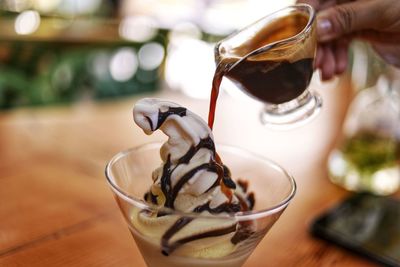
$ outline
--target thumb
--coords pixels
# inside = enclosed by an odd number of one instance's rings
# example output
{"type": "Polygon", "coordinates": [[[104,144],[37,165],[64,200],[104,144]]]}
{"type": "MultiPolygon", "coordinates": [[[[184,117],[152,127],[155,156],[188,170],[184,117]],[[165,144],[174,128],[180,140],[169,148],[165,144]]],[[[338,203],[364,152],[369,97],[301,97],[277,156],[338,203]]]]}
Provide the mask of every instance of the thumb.
{"type": "Polygon", "coordinates": [[[347,34],[360,30],[373,28],[375,23],[380,19],[377,17],[381,15],[379,3],[385,1],[357,1],[335,6],[321,11],[317,17],[317,30],[318,38],[320,42],[330,41],[347,34]]]}

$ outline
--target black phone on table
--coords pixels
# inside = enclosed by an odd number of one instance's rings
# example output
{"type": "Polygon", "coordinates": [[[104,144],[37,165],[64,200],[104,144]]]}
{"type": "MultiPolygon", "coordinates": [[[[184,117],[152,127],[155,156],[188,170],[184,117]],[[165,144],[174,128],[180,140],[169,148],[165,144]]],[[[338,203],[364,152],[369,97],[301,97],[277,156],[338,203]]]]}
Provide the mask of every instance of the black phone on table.
{"type": "Polygon", "coordinates": [[[365,193],[360,193],[350,197],[335,207],[331,209],[314,220],[311,226],[311,233],[315,236],[334,243],[382,264],[386,266],[393,266],[400,267],[400,200],[389,197],[376,196],[365,193]]]}

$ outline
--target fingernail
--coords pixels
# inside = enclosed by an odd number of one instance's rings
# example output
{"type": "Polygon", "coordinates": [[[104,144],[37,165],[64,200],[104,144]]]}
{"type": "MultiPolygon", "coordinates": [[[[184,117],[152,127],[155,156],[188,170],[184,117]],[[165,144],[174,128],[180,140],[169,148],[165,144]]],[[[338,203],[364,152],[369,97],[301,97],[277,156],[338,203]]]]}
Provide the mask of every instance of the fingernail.
{"type": "Polygon", "coordinates": [[[333,32],[332,31],[333,29],[331,21],[327,19],[323,18],[322,18],[317,21],[317,32],[320,38],[324,36],[328,35],[333,32]]]}

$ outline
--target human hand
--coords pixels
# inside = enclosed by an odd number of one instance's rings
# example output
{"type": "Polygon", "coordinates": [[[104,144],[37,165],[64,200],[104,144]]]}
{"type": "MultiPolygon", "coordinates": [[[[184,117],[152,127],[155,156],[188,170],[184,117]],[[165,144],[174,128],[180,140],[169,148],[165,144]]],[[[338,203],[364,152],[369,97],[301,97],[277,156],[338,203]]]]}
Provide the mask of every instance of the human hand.
{"type": "Polygon", "coordinates": [[[330,79],[336,75],[344,72],[348,64],[348,51],[349,45],[353,39],[361,39],[369,42],[378,54],[388,63],[400,67],[400,0],[299,0],[298,3],[307,3],[314,7],[318,12],[317,19],[317,34],[319,43],[316,56],[315,67],[320,69],[322,81],[330,79]]]}

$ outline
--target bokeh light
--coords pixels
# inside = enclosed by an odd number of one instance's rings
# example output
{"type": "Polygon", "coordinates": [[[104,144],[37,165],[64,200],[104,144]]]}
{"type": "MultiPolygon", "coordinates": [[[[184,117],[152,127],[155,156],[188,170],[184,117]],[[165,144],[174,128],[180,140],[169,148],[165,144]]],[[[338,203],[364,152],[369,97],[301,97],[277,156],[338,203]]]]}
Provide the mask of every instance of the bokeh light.
{"type": "Polygon", "coordinates": [[[112,57],[110,62],[109,69],[111,75],[114,80],[121,82],[127,81],[132,78],[135,74],[137,70],[138,66],[138,61],[137,56],[135,52],[132,48],[125,47],[117,50],[112,57]]]}
{"type": "Polygon", "coordinates": [[[202,35],[201,29],[195,24],[188,22],[182,22],[174,26],[168,34],[168,37],[171,43],[175,44],[179,44],[182,40],[187,39],[201,39],[202,35]]]}
{"type": "Polygon", "coordinates": [[[49,13],[55,10],[60,4],[62,0],[32,0],[33,5],[34,9],[35,9],[42,13],[49,13]]]}
{"type": "Polygon", "coordinates": [[[192,39],[187,39],[180,42],[179,46],[171,47],[166,63],[166,80],[170,88],[182,90],[186,95],[197,98],[208,98],[215,69],[214,57],[213,55],[214,45],[200,40],[192,39]]]}
{"type": "Polygon", "coordinates": [[[164,58],[164,54],[165,54],[163,46],[158,43],[152,42],[147,44],[146,44],[141,47],[138,53],[139,65],[142,69],[147,70],[151,70],[155,69],[160,66],[164,58]]]}
{"type": "Polygon", "coordinates": [[[40,22],[40,17],[39,12],[31,10],[27,10],[29,11],[24,11],[19,14],[16,18],[15,23],[15,31],[17,34],[24,35],[28,35],[33,33],[39,28],[40,22]]]}
{"type": "Polygon", "coordinates": [[[89,14],[95,12],[100,6],[102,2],[102,0],[61,0],[61,1],[58,6],[58,11],[63,14],[70,15],[89,14]]]}
{"type": "Polygon", "coordinates": [[[122,19],[119,28],[119,33],[122,38],[133,41],[138,42],[145,42],[151,39],[157,34],[157,30],[156,25],[154,21],[148,17],[142,16],[127,16],[122,19]]]}
{"type": "Polygon", "coordinates": [[[94,54],[90,61],[89,61],[87,66],[89,70],[97,79],[102,80],[109,78],[109,67],[110,57],[108,53],[103,51],[94,54]]]}

